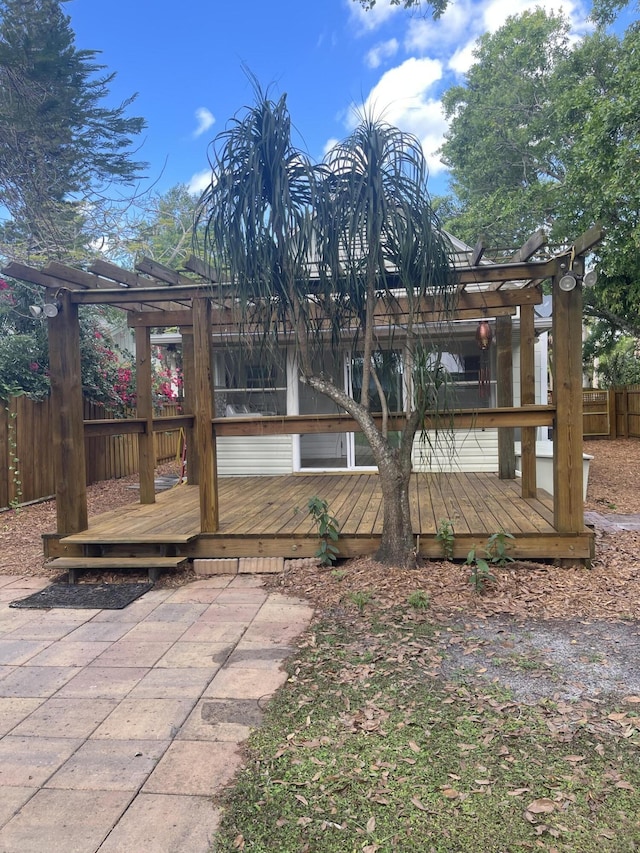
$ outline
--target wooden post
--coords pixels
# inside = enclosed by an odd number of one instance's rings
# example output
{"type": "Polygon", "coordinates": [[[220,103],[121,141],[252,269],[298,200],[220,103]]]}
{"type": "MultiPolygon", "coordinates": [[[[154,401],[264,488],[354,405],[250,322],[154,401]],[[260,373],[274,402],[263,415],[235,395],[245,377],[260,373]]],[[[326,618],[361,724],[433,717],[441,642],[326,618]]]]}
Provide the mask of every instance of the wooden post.
{"type": "MultiPolygon", "coordinates": [[[[497,359],[497,406],[502,407],[513,407],[513,365],[512,342],[512,320],[511,316],[496,317],[497,359]]],[[[515,479],[515,462],[514,431],[513,427],[500,427],[498,433],[499,479],[515,479]]]]}
{"type": "Polygon", "coordinates": [[[629,437],[629,396],[627,388],[620,388],[616,390],[616,408],[617,414],[621,414],[622,432],[617,434],[626,439],[629,437]],[[618,399],[619,397],[620,404],[618,408],[618,399]]]}
{"type": "Polygon", "coordinates": [[[136,386],[137,400],[136,407],[137,417],[146,420],[145,431],[138,435],[140,491],[140,504],[155,504],[155,450],[153,430],[152,371],[151,359],[150,328],[146,326],[135,329],[136,352],[136,386]]]}
{"type": "Polygon", "coordinates": [[[617,436],[617,422],[616,399],[616,390],[611,388],[608,391],[608,411],[609,433],[609,439],[615,439],[617,436]]]}
{"type": "Polygon", "coordinates": [[[553,278],[553,313],[552,324],[553,346],[553,375],[556,416],[553,438],[554,526],[559,533],[582,533],[584,529],[583,484],[583,405],[582,382],[582,289],[578,283],[571,291],[560,290],[559,283],[562,273],[560,270],[553,278]]]}
{"type": "MultiPolygon", "coordinates": [[[[525,406],[535,404],[535,348],[534,305],[522,305],[520,309],[520,405],[525,406]]],[[[537,494],[536,463],[536,427],[521,427],[521,458],[522,498],[535,498],[537,494]]]]}
{"type": "MultiPolygon", "coordinates": [[[[52,446],[49,451],[53,454],[56,485],[57,532],[62,535],[68,535],[86,530],[88,526],[85,456],[79,322],[77,305],[71,302],[69,291],[61,290],[56,293],[56,301],[60,303],[58,314],[47,320],[49,347],[51,394],[52,446]]],[[[48,448],[39,448],[39,452],[47,452],[48,448]]]]}
{"type": "MultiPolygon", "coordinates": [[[[195,410],[194,365],[194,340],[192,327],[181,327],[182,343],[183,377],[183,397],[184,413],[193,414],[195,410]]],[[[196,486],[199,482],[199,467],[195,434],[195,429],[188,429],[186,437],[187,461],[187,477],[189,484],[196,486]]]]}
{"type": "Polygon", "coordinates": [[[209,297],[195,297],[193,302],[194,378],[194,404],[195,426],[194,430],[199,473],[201,532],[217,532],[219,525],[216,452],[212,421],[215,416],[215,407],[212,370],[211,313],[209,297]]]}

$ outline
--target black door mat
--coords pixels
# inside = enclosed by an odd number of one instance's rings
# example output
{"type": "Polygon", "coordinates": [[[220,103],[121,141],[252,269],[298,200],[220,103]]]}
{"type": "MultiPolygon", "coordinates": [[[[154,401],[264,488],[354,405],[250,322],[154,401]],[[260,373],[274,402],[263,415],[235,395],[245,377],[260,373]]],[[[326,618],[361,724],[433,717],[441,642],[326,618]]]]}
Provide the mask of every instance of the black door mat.
{"type": "Polygon", "coordinates": [[[151,589],[154,583],[132,583],[110,584],[106,583],[94,584],[85,583],[77,584],[55,583],[44,589],[25,598],[11,602],[9,607],[22,608],[47,609],[53,608],[82,609],[104,609],[113,610],[122,609],[151,589]]]}

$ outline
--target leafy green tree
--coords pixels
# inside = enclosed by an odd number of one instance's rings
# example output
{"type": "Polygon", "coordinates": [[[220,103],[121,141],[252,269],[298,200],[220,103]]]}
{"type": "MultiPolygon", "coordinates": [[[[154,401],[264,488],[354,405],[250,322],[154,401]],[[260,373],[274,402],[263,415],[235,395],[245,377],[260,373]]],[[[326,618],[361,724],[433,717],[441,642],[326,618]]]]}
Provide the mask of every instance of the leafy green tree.
{"type": "Polygon", "coordinates": [[[567,23],[561,18],[539,9],[511,19],[495,33],[482,36],[475,52],[477,61],[468,72],[465,85],[451,87],[443,97],[444,110],[450,125],[442,151],[444,162],[451,168],[452,186],[459,202],[459,212],[455,219],[456,234],[474,243],[481,234],[493,245],[508,246],[519,243],[540,226],[552,227],[557,202],[566,178],[566,146],[562,117],[550,106],[557,104],[561,83],[554,74],[569,52],[567,23]]]}
{"type": "Polygon", "coordinates": [[[76,49],[68,16],[62,12],[62,0],[0,0],[0,203],[8,210],[12,221],[4,226],[2,237],[10,236],[13,255],[28,256],[67,258],[86,248],[94,224],[97,230],[110,205],[109,192],[113,184],[133,184],[145,165],[132,159],[131,141],[144,127],[143,119],[125,115],[133,97],[114,109],[103,105],[114,77],[96,62],[97,51],[76,49]]]}
{"type": "Polygon", "coordinates": [[[123,248],[132,261],[143,255],[173,268],[178,269],[192,253],[194,234],[194,222],[197,210],[198,196],[190,193],[186,185],[180,183],[162,194],[155,194],[145,199],[141,212],[128,227],[129,234],[123,242],[123,248]]]}
{"type": "MultiPolygon", "coordinates": [[[[36,261],[55,259],[71,261],[87,258],[90,241],[105,230],[115,209],[108,195],[113,184],[131,185],[144,166],[132,157],[131,143],[145,125],[141,118],[126,117],[130,99],[114,109],[103,106],[114,76],[104,72],[104,67],[96,63],[96,50],[77,50],[68,17],[62,12],[62,0],[0,0],[0,204],[9,216],[0,225],[0,258],[36,261]]],[[[40,398],[49,388],[46,324],[31,317],[28,305],[41,303],[42,293],[21,283],[1,280],[0,285],[0,396],[23,393],[40,398]]],[[[83,311],[81,320],[83,381],[90,399],[121,405],[124,399],[117,392],[119,363],[105,320],[98,310],[83,311]]]]}
{"type": "MultiPolygon", "coordinates": [[[[416,10],[424,8],[431,8],[432,16],[437,19],[443,14],[449,4],[449,0],[389,0],[389,5],[394,6],[400,6],[405,9],[416,10]]],[[[376,4],[376,0],[354,0],[354,2],[358,2],[366,11],[370,11],[376,4]]]]}
{"type": "Polygon", "coordinates": [[[640,116],[640,32],[635,24],[621,38],[599,29],[576,44],[569,40],[567,20],[539,9],[508,20],[502,28],[481,38],[476,52],[477,62],[469,71],[464,85],[451,88],[442,99],[451,124],[441,153],[451,172],[455,202],[441,202],[441,207],[452,214],[446,225],[472,244],[481,235],[494,247],[518,245],[539,226],[548,229],[552,242],[564,243],[597,221],[603,224],[608,235],[593,257],[599,269],[598,285],[586,293],[585,312],[627,334],[639,335],[640,295],[640,189],[637,179],[637,144],[640,116]]]}
{"type": "Polygon", "coordinates": [[[388,353],[376,336],[376,310],[398,304],[401,292],[407,304],[406,344],[412,351],[415,378],[428,362],[411,312],[424,294],[443,291],[449,278],[448,254],[435,220],[426,187],[427,169],[419,141],[384,123],[365,118],[350,137],[335,147],[322,166],[316,166],[291,142],[291,125],[285,96],[275,103],[256,86],[257,102],[215,139],[212,149],[212,181],[202,198],[200,218],[205,225],[203,251],[208,259],[220,258],[243,316],[242,331],[258,336],[265,355],[279,350],[271,344],[288,336],[297,353],[301,382],[329,398],[358,421],[378,467],[383,498],[384,516],[382,539],[376,558],[389,565],[414,566],[416,557],[408,497],[413,441],[425,410],[432,401],[430,383],[418,381],[408,394],[406,426],[399,439],[387,430],[389,401],[380,378],[388,353]],[[348,346],[362,368],[361,391],[351,397],[335,379],[321,372],[319,354],[328,347],[335,353],[348,346]],[[382,411],[382,427],[377,425],[373,414],[382,411]],[[310,270],[318,270],[318,279],[310,283],[310,270]],[[387,272],[391,267],[398,272],[392,279],[387,272]]]}
{"type": "Polygon", "coordinates": [[[601,386],[605,388],[622,387],[640,383],[640,347],[638,339],[623,337],[616,341],[611,351],[602,355],[599,360],[598,371],[601,386]]]}

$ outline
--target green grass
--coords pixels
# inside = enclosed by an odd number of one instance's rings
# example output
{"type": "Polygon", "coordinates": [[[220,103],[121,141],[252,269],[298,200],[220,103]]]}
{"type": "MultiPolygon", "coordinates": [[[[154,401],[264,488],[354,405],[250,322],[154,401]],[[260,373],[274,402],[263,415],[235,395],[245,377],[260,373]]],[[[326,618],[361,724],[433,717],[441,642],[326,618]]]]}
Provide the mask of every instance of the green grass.
{"type": "Polygon", "coordinates": [[[464,682],[446,683],[438,676],[439,650],[427,622],[418,620],[400,625],[358,617],[344,623],[328,621],[315,627],[316,645],[302,650],[290,664],[291,679],[270,704],[263,726],[249,739],[249,762],[223,800],[224,813],[214,850],[273,851],[277,853],[387,853],[524,853],[529,850],[566,853],[625,853],[640,850],[640,737],[632,709],[582,702],[575,704],[547,701],[531,706],[516,703],[501,686],[466,674],[464,682]]]}

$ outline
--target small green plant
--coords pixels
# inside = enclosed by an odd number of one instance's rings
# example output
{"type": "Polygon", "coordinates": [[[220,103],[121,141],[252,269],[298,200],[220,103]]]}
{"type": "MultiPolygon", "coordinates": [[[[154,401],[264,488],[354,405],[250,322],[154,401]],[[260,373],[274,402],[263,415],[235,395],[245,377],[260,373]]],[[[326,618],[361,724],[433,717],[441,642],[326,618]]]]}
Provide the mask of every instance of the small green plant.
{"type": "Polygon", "coordinates": [[[453,557],[454,541],[454,530],[452,522],[448,519],[443,519],[439,521],[435,538],[441,545],[444,558],[450,561],[453,557]]]}
{"type": "Polygon", "coordinates": [[[365,606],[373,599],[373,593],[368,591],[360,591],[358,592],[353,592],[349,594],[349,598],[357,607],[360,615],[363,615],[365,606]]]}
{"type": "Polygon", "coordinates": [[[469,552],[466,559],[465,564],[471,568],[469,579],[470,583],[474,586],[475,592],[480,594],[484,592],[488,583],[492,582],[496,578],[491,574],[489,563],[485,558],[478,556],[475,545],[469,552]]]}
{"type": "Polygon", "coordinates": [[[425,610],[429,608],[430,604],[430,599],[428,594],[422,590],[416,590],[407,597],[408,604],[413,608],[419,610],[425,610]]]}
{"type": "Polygon", "coordinates": [[[347,574],[347,571],[344,569],[335,569],[331,572],[331,576],[338,581],[342,581],[347,574]]]}
{"type": "Polygon", "coordinates": [[[514,540],[514,536],[504,531],[500,531],[489,536],[485,548],[485,552],[491,563],[498,566],[503,567],[509,563],[514,562],[514,560],[507,552],[507,540],[514,540]]]}
{"type": "Polygon", "coordinates": [[[339,550],[336,544],[339,538],[339,524],[336,518],[330,514],[327,501],[315,496],[308,500],[308,511],[317,527],[320,540],[320,545],[315,555],[324,567],[331,565],[336,561],[339,550]]]}

